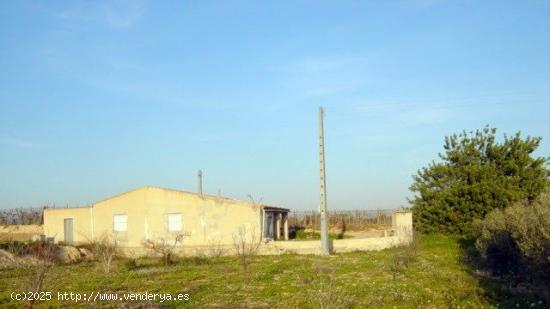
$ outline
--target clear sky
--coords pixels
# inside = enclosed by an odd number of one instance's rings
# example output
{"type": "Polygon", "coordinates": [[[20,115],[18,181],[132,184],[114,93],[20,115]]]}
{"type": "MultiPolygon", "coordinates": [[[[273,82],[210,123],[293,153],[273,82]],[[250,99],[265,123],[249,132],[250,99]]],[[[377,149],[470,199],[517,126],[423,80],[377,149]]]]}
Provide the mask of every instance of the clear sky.
{"type": "Polygon", "coordinates": [[[130,1],[1,1],[0,6],[0,208],[52,205],[84,205],[140,186],[149,185],[196,191],[196,169],[204,169],[204,192],[243,199],[249,194],[268,203],[304,211],[318,208],[317,107],[323,105],[326,111],[325,126],[329,209],[394,208],[405,205],[412,174],[438,156],[445,134],[481,128],[487,124],[499,128],[499,134],[518,132],[544,138],[539,155],[550,156],[550,1],[449,1],[427,0],[393,1],[130,1]]]}

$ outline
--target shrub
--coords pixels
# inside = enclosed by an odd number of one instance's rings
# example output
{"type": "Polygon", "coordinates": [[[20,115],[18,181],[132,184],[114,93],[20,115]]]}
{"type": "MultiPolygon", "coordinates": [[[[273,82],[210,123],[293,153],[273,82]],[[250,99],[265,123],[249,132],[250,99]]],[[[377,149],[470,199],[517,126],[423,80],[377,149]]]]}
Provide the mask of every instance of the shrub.
{"type": "Polygon", "coordinates": [[[162,257],[162,262],[165,267],[169,265],[174,264],[174,259],[176,247],[182,243],[184,235],[180,234],[176,234],[178,235],[174,235],[173,239],[170,239],[162,237],[157,239],[149,239],[144,242],[144,246],[150,250],[154,253],[162,257]]]}
{"type": "Polygon", "coordinates": [[[497,209],[489,213],[483,221],[476,221],[475,225],[478,232],[476,242],[476,246],[487,264],[495,273],[502,274],[508,273],[535,277],[533,279],[543,279],[550,282],[550,194],[545,193],[531,204],[519,203],[505,209],[497,209]]]}
{"type": "Polygon", "coordinates": [[[419,236],[417,233],[413,233],[411,242],[404,246],[393,248],[393,253],[390,265],[390,272],[392,273],[392,277],[394,281],[399,273],[405,269],[409,267],[409,265],[417,260],[419,251],[419,236]]]}
{"type": "Polygon", "coordinates": [[[224,245],[218,240],[212,240],[208,242],[207,250],[206,253],[202,252],[203,256],[205,254],[209,257],[211,257],[218,258],[226,254],[226,249],[224,245]]]}
{"type": "Polygon", "coordinates": [[[15,255],[20,256],[26,254],[26,244],[23,242],[14,240],[16,241],[9,240],[11,241],[5,241],[0,243],[0,248],[1,250],[5,250],[15,255]]]}
{"type": "Polygon", "coordinates": [[[139,269],[141,265],[139,265],[139,264],[135,258],[130,258],[125,261],[125,265],[128,270],[134,270],[139,269]]]}

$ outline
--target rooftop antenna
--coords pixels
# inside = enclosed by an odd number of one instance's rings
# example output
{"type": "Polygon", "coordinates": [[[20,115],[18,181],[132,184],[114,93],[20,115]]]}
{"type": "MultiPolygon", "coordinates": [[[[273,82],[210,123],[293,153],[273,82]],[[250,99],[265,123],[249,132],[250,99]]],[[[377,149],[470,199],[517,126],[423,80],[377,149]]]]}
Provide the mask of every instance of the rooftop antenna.
{"type": "Polygon", "coordinates": [[[203,177],[202,171],[200,168],[197,173],[197,178],[198,190],[198,194],[202,196],[203,195],[202,184],[202,175],[203,177]]]}
{"type": "Polygon", "coordinates": [[[330,250],[328,234],[328,215],[327,206],[326,183],[325,161],[324,146],[324,131],[323,124],[324,112],[323,107],[319,107],[318,118],[319,116],[319,153],[320,175],[320,205],[319,203],[320,220],[321,228],[320,226],[321,236],[321,255],[329,255],[331,250],[330,250]]]}

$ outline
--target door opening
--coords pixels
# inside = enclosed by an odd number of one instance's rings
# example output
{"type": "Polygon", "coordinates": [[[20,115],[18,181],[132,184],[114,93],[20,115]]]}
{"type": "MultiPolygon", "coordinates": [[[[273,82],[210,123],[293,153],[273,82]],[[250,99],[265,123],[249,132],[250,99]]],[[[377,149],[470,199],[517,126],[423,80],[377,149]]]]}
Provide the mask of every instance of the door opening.
{"type": "Polygon", "coordinates": [[[267,212],[264,218],[264,238],[273,240],[274,238],[274,233],[273,220],[274,216],[273,213],[267,212]]]}
{"type": "Polygon", "coordinates": [[[64,219],[64,243],[67,244],[72,244],[73,242],[73,219],[71,218],[68,218],[64,219]]]}

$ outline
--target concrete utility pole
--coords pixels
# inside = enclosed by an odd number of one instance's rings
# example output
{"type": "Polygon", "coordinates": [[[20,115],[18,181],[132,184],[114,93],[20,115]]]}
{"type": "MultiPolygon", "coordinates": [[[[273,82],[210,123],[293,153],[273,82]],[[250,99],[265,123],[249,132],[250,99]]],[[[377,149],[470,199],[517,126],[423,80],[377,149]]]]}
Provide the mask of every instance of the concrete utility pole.
{"type": "Polygon", "coordinates": [[[325,159],[324,152],[324,141],[323,114],[324,112],[322,107],[319,107],[319,152],[320,174],[320,207],[319,205],[320,218],[321,228],[320,226],[321,238],[321,254],[325,255],[329,255],[331,250],[329,243],[328,232],[328,212],[327,207],[326,184],[325,159]]]}
{"type": "Polygon", "coordinates": [[[203,192],[202,191],[202,170],[199,169],[197,174],[198,188],[198,194],[202,196],[203,192]]]}

